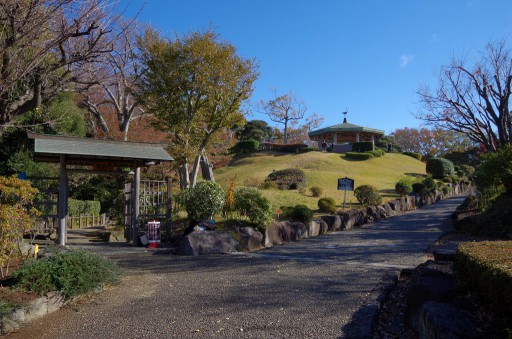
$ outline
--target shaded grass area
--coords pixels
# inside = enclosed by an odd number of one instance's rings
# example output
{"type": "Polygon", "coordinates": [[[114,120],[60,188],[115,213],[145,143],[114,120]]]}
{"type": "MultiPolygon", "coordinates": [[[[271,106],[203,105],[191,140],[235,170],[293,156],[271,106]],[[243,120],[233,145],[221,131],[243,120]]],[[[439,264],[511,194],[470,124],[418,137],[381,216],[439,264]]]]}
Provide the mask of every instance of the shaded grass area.
{"type": "MultiPolygon", "coordinates": [[[[355,180],[355,187],[366,184],[374,186],[383,195],[384,201],[395,199],[398,195],[394,194],[394,185],[404,175],[425,176],[425,164],[413,158],[404,155],[391,153],[381,157],[363,161],[348,160],[342,155],[334,153],[312,152],[301,154],[288,154],[275,152],[259,152],[251,156],[233,160],[229,166],[216,170],[215,175],[216,180],[226,189],[233,177],[237,186],[245,185],[249,182],[255,183],[262,182],[273,171],[288,168],[297,168],[306,172],[307,184],[305,192],[301,193],[297,190],[291,190],[283,191],[275,189],[263,190],[263,195],[269,199],[274,207],[302,204],[316,210],[319,197],[313,197],[307,188],[314,186],[322,187],[324,196],[334,198],[339,208],[342,204],[344,198],[343,191],[337,191],[337,178],[349,177],[355,180]]],[[[347,191],[346,203],[357,204],[357,200],[351,191],[347,191]]]]}

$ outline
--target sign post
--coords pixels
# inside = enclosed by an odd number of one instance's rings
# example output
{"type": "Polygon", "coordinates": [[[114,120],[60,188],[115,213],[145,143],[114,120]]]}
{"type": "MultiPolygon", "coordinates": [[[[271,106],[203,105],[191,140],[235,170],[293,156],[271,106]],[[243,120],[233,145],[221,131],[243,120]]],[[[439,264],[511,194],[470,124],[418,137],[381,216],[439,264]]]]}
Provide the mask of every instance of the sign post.
{"type": "Polygon", "coordinates": [[[343,190],[344,192],[344,198],[343,205],[343,209],[345,209],[346,199],[346,191],[351,190],[349,191],[353,191],[354,189],[354,180],[347,177],[343,177],[345,178],[339,178],[338,181],[338,190],[343,190]]]}

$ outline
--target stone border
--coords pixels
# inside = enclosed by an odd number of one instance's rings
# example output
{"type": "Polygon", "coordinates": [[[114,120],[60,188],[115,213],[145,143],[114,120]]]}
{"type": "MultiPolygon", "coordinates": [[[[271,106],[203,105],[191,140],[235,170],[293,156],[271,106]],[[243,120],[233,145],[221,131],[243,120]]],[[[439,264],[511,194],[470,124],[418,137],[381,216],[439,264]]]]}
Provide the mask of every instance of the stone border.
{"type": "Polygon", "coordinates": [[[46,296],[40,297],[30,302],[26,305],[20,306],[14,309],[13,314],[0,318],[0,333],[5,334],[17,330],[24,324],[54,312],[58,310],[69,302],[60,293],[54,292],[49,292],[46,296]]]}

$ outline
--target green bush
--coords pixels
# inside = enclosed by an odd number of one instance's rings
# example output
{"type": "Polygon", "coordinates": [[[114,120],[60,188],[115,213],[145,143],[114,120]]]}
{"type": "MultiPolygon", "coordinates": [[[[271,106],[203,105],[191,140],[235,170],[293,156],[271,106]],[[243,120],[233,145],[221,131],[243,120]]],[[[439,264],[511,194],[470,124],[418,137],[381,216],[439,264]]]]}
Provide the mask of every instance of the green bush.
{"type": "Polygon", "coordinates": [[[249,221],[261,228],[265,228],[271,220],[272,214],[272,207],[268,199],[262,196],[261,192],[257,189],[252,187],[238,187],[234,193],[234,209],[241,215],[249,219],[249,221]]]}
{"type": "Polygon", "coordinates": [[[307,184],[306,175],[302,170],[293,168],[288,168],[290,169],[286,169],[275,171],[269,174],[265,180],[268,181],[275,182],[279,189],[297,189],[303,187],[307,184]]]}
{"type": "Polygon", "coordinates": [[[78,295],[87,293],[92,291],[106,283],[114,283],[118,282],[119,271],[116,265],[112,262],[96,254],[83,250],[74,250],[65,252],[60,251],[46,258],[30,262],[25,264],[19,269],[13,273],[12,278],[15,287],[42,295],[48,292],[53,291],[61,292],[64,297],[68,299],[78,295]]]}
{"type": "Polygon", "coordinates": [[[495,317],[501,319],[501,331],[512,324],[512,257],[510,254],[512,251],[512,241],[485,241],[483,242],[466,242],[459,245],[457,251],[457,260],[459,273],[463,286],[467,288],[479,304],[484,306],[487,310],[493,312],[495,317]]]}
{"type": "Polygon", "coordinates": [[[323,192],[323,188],[318,186],[313,186],[309,188],[309,189],[313,197],[319,197],[321,196],[323,192]]]}
{"type": "Polygon", "coordinates": [[[364,141],[365,142],[356,142],[352,144],[352,151],[355,152],[366,152],[373,151],[374,149],[374,145],[372,142],[368,142],[364,141]]]}
{"type": "Polygon", "coordinates": [[[277,188],[277,184],[275,182],[269,181],[263,181],[259,187],[261,189],[275,189],[277,188]]]}
{"type": "Polygon", "coordinates": [[[401,196],[405,196],[412,192],[412,184],[410,181],[410,179],[402,178],[395,184],[395,192],[401,196]]]}
{"type": "Polygon", "coordinates": [[[468,177],[473,175],[475,171],[475,168],[473,166],[462,164],[464,165],[460,165],[459,167],[463,174],[462,176],[464,176],[468,177]]]}
{"type": "Polygon", "coordinates": [[[442,189],[442,191],[444,195],[448,195],[451,191],[453,189],[449,186],[443,186],[442,189]]]}
{"type": "Polygon", "coordinates": [[[246,154],[250,154],[258,151],[260,145],[259,141],[255,140],[242,140],[244,141],[240,141],[236,144],[230,149],[231,152],[237,155],[246,154]]]}
{"type": "Polygon", "coordinates": [[[426,166],[426,173],[431,174],[434,179],[442,179],[443,177],[450,176],[454,174],[454,166],[452,162],[446,159],[436,157],[428,159],[426,166]]]}
{"type": "Polygon", "coordinates": [[[427,191],[425,185],[426,184],[420,183],[413,183],[412,186],[412,191],[417,194],[422,194],[426,192],[427,191]]]}
{"type": "Polygon", "coordinates": [[[422,181],[425,186],[425,189],[430,192],[434,191],[437,187],[437,185],[433,178],[429,177],[427,177],[422,181]]]}
{"type": "Polygon", "coordinates": [[[359,202],[364,205],[380,205],[382,202],[382,198],[381,196],[373,186],[369,185],[361,185],[354,190],[354,195],[359,202]]]}
{"type": "Polygon", "coordinates": [[[212,219],[214,215],[221,211],[225,202],[225,193],[221,186],[217,183],[212,181],[204,181],[196,184],[193,188],[186,190],[183,194],[184,206],[190,220],[201,220],[212,219]]]}
{"type": "Polygon", "coordinates": [[[409,156],[414,158],[420,161],[421,161],[422,157],[420,153],[412,152],[402,152],[403,155],[409,156]]]}
{"type": "Polygon", "coordinates": [[[498,193],[503,190],[512,191],[512,145],[505,145],[496,151],[485,155],[482,162],[477,168],[475,172],[475,179],[477,186],[480,191],[493,191],[498,193]]]}
{"type": "Polygon", "coordinates": [[[86,215],[100,215],[101,205],[100,201],[88,200],[78,200],[69,198],[68,201],[68,209],[69,215],[73,216],[86,215]]]}
{"type": "Polygon", "coordinates": [[[445,183],[452,183],[452,177],[448,176],[446,177],[445,177],[441,180],[445,183]]]}
{"type": "Polygon", "coordinates": [[[386,155],[385,154],[385,152],[381,149],[376,149],[372,151],[367,152],[372,154],[375,156],[373,157],[378,157],[386,155]]]}
{"type": "Polygon", "coordinates": [[[298,149],[298,153],[305,153],[318,151],[318,148],[314,147],[307,147],[303,148],[300,148],[298,149]]]}
{"type": "Polygon", "coordinates": [[[335,213],[336,209],[336,203],[334,199],[329,197],[323,197],[318,200],[318,207],[320,212],[327,213],[331,213],[331,214],[335,213]]]}
{"type": "Polygon", "coordinates": [[[372,153],[366,152],[367,153],[350,152],[346,152],[345,154],[347,158],[357,160],[366,160],[371,159],[375,157],[372,153]]]}
{"type": "Polygon", "coordinates": [[[305,205],[300,204],[295,206],[294,206],[290,216],[293,220],[299,221],[305,224],[309,224],[313,218],[313,213],[311,209],[310,209],[305,205]]]}

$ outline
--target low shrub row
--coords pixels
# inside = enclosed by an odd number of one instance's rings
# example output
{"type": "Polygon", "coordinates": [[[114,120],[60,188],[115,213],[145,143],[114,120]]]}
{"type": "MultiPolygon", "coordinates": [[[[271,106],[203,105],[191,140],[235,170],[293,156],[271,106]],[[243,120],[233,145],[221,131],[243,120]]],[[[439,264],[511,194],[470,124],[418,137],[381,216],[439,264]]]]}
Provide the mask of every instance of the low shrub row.
{"type": "Polygon", "coordinates": [[[402,152],[403,155],[406,155],[414,158],[421,161],[422,157],[420,153],[412,152],[402,152]]]}
{"type": "Polygon", "coordinates": [[[356,152],[347,152],[345,154],[347,158],[355,160],[367,160],[371,159],[375,157],[375,155],[369,152],[362,153],[356,152]]]}
{"type": "Polygon", "coordinates": [[[462,283],[470,292],[475,297],[477,302],[488,307],[493,312],[497,315],[504,316],[503,323],[511,325],[512,321],[512,241],[485,241],[483,242],[469,242],[459,245],[457,252],[457,261],[459,265],[459,270],[462,283]]]}
{"type": "Polygon", "coordinates": [[[274,182],[279,189],[297,189],[306,186],[307,182],[305,173],[302,170],[293,168],[288,168],[290,169],[286,169],[275,171],[269,174],[265,180],[267,182],[274,182]]]}
{"type": "Polygon", "coordinates": [[[356,142],[352,144],[352,150],[355,152],[363,153],[364,152],[369,152],[374,150],[374,145],[372,142],[364,141],[362,142],[356,142]]]}

